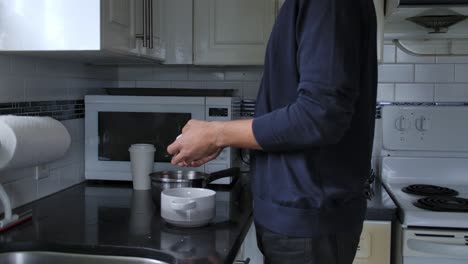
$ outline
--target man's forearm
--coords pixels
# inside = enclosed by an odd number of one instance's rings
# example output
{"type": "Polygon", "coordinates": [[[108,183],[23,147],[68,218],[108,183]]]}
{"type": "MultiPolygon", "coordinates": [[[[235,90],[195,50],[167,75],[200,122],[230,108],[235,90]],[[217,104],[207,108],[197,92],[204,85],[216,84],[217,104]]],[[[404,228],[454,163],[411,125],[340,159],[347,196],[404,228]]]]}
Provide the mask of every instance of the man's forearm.
{"type": "Polygon", "coordinates": [[[246,120],[240,120],[225,122],[219,122],[218,124],[219,126],[216,140],[219,147],[235,147],[240,148],[260,150],[262,149],[255,138],[253,132],[252,125],[253,119],[246,120]]]}

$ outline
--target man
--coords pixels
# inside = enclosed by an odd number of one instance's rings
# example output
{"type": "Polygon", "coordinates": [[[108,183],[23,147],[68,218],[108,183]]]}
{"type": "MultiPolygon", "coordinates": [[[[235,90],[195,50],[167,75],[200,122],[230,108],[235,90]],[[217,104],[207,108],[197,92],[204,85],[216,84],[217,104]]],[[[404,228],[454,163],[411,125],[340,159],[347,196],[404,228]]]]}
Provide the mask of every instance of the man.
{"type": "Polygon", "coordinates": [[[358,244],[366,209],[366,203],[363,192],[366,177],[369,173],[374,128],[377,74],[375,13],[372,0],[286,0],[272,32],[266,54],[264,74],[257,100],[256,117],[252,120],[243,120],[228,122],[205,122],[192,120],[184,128],[181,136],[168,148],[168,152],[174,155],[172,162],[184,166],[199,166],[215,158],[224,147],[231,146],[256,150],[252,168],[252,190],[254,198],[254,213],[259,247],[265,256],[265,263],[275,263],[352,264],[358,244]]]}

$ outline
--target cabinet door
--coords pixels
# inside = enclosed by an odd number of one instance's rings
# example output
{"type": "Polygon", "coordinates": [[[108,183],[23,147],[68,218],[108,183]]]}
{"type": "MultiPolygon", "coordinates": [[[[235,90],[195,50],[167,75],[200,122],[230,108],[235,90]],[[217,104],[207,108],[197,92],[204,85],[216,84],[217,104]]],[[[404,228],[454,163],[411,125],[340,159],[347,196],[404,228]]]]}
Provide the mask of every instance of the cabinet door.
{"type": "Polygon", "coordinates": [[[194,0],[194,64],[207,65],[262,65],[264,61],[264,57],[267,44],[272,28],[276,13],[276,0],[194,0]]]}
{"type": "Polygon", "coordinates": [[[141,56],[160,60],[165,60],[165,44],[163,38],[164,12],[163,13],[165,2],[168,0],[148,0],[151,4],[152,8],[148,15],[146,22],[145,19],[144,12],[146,11],[143,0],[134,0],[135,4],[134,18],[134,27],[135,35],[143,35],[144,24],[145,22],[148,27],[150,22],[151,24],[152,34],[148,37],[152,37],[153,43],[153,47],[144,47],[143,43],[143,39],[139,38],[135,40],[138,51],[141,56]]]}
{"type": "Polygon", "coordinates": [[[134,49],[135,45],[131,19],[131,13],[133,9],[133,2],[126,0],[101,0],[101,29],[102,31],[101,35],[102,41],[101,48],[119,52],[128,52],[134,49]]]}
{"type": "Polygon", "coordinates": [[[185,0],[164,0],[164,12],[165,16],[164,23],[164,38],[166,45],[166,58],[164,62],[166,64],[193,64],[193,2],[185,0]]]}
{"type": "Polygon", "coordinates": [[[264,259],[263,255],[259,249],[258,250],[257,242],[255,225],[256,224],[252,223],[242,245],[237,254],[235,260],[240,263],[248,259],[250,259],[250,263],[254,264],[257,263],[263,263],[264,259]]]}
{"type": "Polygon", "coordinates": [[[377,48],[378,52],[377,56],[380,63],[383,61],[383,57],[384,37],[384,6],[385,0],[374,0],[375,10],[376,8],[377,22],[377,30],[378,28],[377,37],[377,48]]]}

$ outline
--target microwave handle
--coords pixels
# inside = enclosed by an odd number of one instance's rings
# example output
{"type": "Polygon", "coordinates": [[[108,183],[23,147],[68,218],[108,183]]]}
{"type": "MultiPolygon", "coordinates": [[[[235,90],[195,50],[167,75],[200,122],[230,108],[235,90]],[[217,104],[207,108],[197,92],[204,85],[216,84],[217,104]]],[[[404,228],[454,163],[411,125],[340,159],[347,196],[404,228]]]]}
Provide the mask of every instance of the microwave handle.
{"type": "Polygon", "coordinates": [[[462,245],[447,244],[443,243],[413,239],[408,239],[407,244],[408,248],[414,251],[422,253],[429,255],[441,255],[460,258],[468,259],[468,246],[462,245]]]}

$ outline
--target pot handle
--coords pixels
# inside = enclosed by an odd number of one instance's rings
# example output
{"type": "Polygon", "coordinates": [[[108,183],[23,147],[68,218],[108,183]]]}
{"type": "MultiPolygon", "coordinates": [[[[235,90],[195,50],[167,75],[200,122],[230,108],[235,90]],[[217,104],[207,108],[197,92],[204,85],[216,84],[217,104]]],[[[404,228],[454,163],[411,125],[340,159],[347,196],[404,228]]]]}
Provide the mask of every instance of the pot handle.
{"type": "Polygon", "coordinates": [[[190,210],[196,208],[196,201],[192,200],[185,202],[180,202],[172,201],[171,204],[171,208],[177,211],[185,211],[190,210]]]}
{"type": "Polygon", "coordinates": [[[209,174],[206,179],[206,184],[208,184],[219,179],[231,176],[234,177],[239,177],[240,172],[240,168],[238,167],[235,167],[231,168],[215,172],[209,174]]]}

